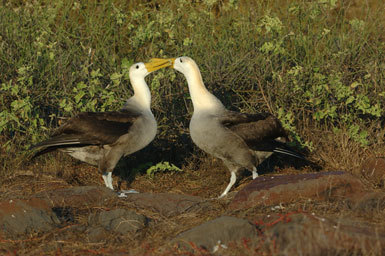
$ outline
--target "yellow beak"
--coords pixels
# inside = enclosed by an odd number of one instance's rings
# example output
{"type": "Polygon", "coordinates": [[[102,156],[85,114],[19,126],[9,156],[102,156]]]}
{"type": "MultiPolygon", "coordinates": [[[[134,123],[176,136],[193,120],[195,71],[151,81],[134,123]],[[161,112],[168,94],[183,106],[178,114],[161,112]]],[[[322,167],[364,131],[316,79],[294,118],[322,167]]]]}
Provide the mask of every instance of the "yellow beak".
{"type": "Polygon", "coordinates": [[[145,66],[148,72],[152,72],[162,68],[167,67],[173,65],[173,62],[172,62],[168,59],[153,58],[147,63],[145,63],[145,66]]]}
{"type": "Polygon", "coordinates": [[[157,62],[166,61],[168,62],[168,65],[165,65],[161,67],[166,67],[171,66],[173,69],[174,63],[176,58],[163,59],[157,58],[152,58],[149,63],[153,62],[157,62]]]}

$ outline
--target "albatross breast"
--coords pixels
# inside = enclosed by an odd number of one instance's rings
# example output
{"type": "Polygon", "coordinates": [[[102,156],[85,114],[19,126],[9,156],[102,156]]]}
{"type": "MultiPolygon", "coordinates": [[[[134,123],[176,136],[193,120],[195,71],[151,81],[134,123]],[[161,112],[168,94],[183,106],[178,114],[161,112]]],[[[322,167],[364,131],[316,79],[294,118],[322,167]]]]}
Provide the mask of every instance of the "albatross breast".
{"type": "Polygon", "coordinates": [[[252,167],[255,163],[255,159],[252,152],[241,137],[229,129],[223,126],[221,122],[221,114],[218,113],[215,115],[203,113],[198,114],[194,114],[190,122],[190,134],[193,141],[197,146],[206,152],[225,161],[226,164],[234,164],[238,165],[240,164],[246,167],[252,167]]]}

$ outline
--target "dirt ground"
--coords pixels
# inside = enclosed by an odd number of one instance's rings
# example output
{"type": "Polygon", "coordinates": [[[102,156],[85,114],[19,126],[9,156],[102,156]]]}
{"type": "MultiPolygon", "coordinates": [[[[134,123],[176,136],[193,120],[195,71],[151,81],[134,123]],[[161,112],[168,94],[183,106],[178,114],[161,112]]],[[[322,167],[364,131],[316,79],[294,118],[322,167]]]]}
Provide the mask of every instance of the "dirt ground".
{"type": "MultiPolygon", "coordinates": [[[[188,212],[173,216],[165,216],[149,209],[133,209],[138,213],[152,220],[144,230],[135,234],[120,235],[110,232],[101,241],[89,242],[86,238],[87,234],[82,227],[87,226],[89,213],[102,209],[106,210],[119,208],[132,209],[133,205],[123,199],[110,199],[101,206],[86,206],[78,207],[70,213],[64,213],[68,219],[61,224],[60,228],[44,233],[36,233],[12,238],[0,237],[0,254],[11,255],[212,255],[210,251],[197,248],[192,252],[171,247],[169,243],[176,235],[219,216],[230,216],[246,219],[255,224],[264,223],[258,226],[258,230],[268,227],[277,227],[278,224],[291,222],[290,216],[294,214],[310,214],[333,220],[346,219],[385,228],[383,220],[385,213],[381,207],[369,214],[357,211],[343,200],[318,200],[295,199],[288,203],[276,205],[268,205],[239,210],[232,210],[227,207],[239,191],[252,181],[250,172],[241,173],[236,184],[225,199],[217,199],[228,183],[230,174],[220,161],[203,154],[198,157],[191,157],[190,161],[182,168],[183,172],[157,172],[153,178],[143,173],[137,173],[134,177],[130,176],[124,178],[114,175],[114,186],[123,189],[132,188],[142,193],[167,193],[196,196],[211,202],[210,209],[192,213],[188,212]]],[[[104,186],[101,176],[95,168],[78,162],[60,153],[53,153],[55,161],[43,159],[29,164],[25,169],[15,170],[14,174],[2,182],[0,188],[0,201],[12,199],[27,199],[40,192],[70,187],[91,185],[104,186]]],[[[259,246],[251,246],[244,242],[233,244],[214,255],[280,255],[286,249],[270,236],[261,236],[259,246]]],[[[259,175],[268,176],[317,172],[321,171],[305,165],[301,166],[296,163],[279,159],[265,164],[259,175]]],[[[306,255],[313,251],[317,255],[352,255],[375,255],[355,248],[347,247],[336,251],[334,247],[328,250],[317,245],[313,247],[302,248],[296,252],[306,255]]],[[[315,238],[308,237],[306,241],[292,234],[292,240],[298,243],[312,244],[315,238]]],[[[381,191],[381,188],[374,189],[373,183],[363,181],[368,191],[381,191]]]]}

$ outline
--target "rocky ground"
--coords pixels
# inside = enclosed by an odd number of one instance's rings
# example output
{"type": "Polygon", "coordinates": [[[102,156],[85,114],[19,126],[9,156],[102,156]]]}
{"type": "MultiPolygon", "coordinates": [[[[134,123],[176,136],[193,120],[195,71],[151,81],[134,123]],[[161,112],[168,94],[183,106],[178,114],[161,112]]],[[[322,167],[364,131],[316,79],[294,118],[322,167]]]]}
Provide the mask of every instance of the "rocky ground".
{"type": "Polygon", "coordinates": [[[158,173],[154,179],[143,176],[138,177],[129,185],[141,192],[137,194],[130,194],[124,198],[118,198],[114,192],[104,187],[100,177],[92,167],[80,167],[82,176],[74,182],[74,173],[59,175],[36,174],[32,171],[18,172],[2,182],[0,194],[0,255],[213,255],[380,255],[385,253],[385,193],[382,189],[385,172],[385,158],[373,158],[367,160],[356,175],[342,171],[315,171],[311,169],[295,170],[289,168],[263,174],[253,181],[249,175],[242,178],[226,199],[216,199],[227,183],[229,175],[220,163],[181,173],[158,173]]]}

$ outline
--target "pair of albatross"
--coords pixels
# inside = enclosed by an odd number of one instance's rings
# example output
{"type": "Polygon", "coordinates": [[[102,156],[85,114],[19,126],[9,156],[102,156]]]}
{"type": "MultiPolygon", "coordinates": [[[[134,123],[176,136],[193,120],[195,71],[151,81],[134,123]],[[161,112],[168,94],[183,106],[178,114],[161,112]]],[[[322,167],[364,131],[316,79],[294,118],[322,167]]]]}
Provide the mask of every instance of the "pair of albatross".
{"type": "Polygon", "coordinates": [[[98,113],[84,112],[74,117],[57,129],[51,138],[34,146],[40,149],[35,156],[57,149],[61,150],[82,161],[98,166],[103,175],[106,186],[113,190],[111,173],[120,158],[142,149],[154,139],[157,129],[156,122],[150,108],[151,95],[144,78],[150,73],[161,68],[171,66],[185,76],[194,108],[194,112],[190,122],[190,134],[193,141],[197,146],[206,152],[222,160],[231,173],[230,182],[220,197],[225,197],[236,181],[236,175],[239,170],[244,169],[251,170],[253,179],[258,176],[257,166],[275,152],[302,158],[299,154],[285,148],[285,144],[278,139],[287,137],[286,133],[278,120],[270,114],[246,114],[227,110],[218,98],[209,92],[204,85],[200,71],[194,60],[188,57],[181,57],[170,59],[153,59],[148,63],[136,63],[130,69],[130,81],[134,90],[134,96],[129,99],[121,111],[98,113]]]}

